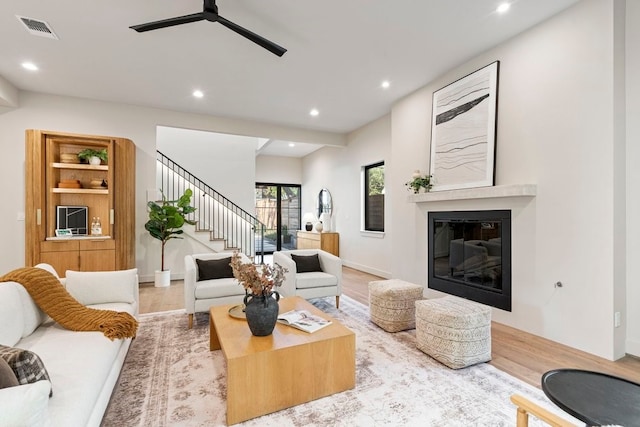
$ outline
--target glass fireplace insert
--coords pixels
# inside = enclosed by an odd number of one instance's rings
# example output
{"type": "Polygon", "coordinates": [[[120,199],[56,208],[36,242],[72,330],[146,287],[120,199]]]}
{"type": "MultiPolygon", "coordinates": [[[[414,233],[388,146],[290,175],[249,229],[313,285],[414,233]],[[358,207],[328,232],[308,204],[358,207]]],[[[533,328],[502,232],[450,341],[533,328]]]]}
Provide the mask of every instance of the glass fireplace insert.
{"type": "Polygon", "coordinates": [[[462,211],[428,212],[428,287],[437,290],[505,310],[511,312],[511,210],[491,210],[487,211],[462,211]]]}

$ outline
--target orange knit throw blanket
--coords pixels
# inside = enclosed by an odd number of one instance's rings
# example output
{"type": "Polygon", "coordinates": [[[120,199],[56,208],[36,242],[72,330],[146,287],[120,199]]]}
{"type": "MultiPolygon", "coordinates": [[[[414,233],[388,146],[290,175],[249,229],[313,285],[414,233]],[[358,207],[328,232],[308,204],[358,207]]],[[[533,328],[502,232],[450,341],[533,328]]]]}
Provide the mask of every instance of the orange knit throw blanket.
{"type": "Polygon", "coordinates": [[[102,331],[105,336],[112,340],[122,338],[132,338],[136,335],[138,324],[137,320],[128,313],[88,308],[73,298],[56,277],[44,269],[32,267],[17,269],[1,277],[0,281],[14,281],[24,286],[32,298],[41,309],[55,321],[65,328],[74,331],[102,331]]]}

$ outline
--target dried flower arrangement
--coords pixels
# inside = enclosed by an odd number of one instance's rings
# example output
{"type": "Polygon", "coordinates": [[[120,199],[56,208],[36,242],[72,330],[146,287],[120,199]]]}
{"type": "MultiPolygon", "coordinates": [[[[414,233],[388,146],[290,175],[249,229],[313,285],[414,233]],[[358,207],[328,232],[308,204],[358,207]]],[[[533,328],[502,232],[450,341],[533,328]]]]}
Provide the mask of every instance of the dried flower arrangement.
{"type": "Polygon", "coordinates": [[[233,270],[233,275],[240,283],[244,287],[246,292],[255,295],[269,296],[273,291],[275,287],[280,287],[284,279],[284,274],[289,270],[278,264],[270,265],[263,264],[260,266],[253,264],[243,263],[239,254],[236,250],[232,256],[230,264],[233,270]]]}

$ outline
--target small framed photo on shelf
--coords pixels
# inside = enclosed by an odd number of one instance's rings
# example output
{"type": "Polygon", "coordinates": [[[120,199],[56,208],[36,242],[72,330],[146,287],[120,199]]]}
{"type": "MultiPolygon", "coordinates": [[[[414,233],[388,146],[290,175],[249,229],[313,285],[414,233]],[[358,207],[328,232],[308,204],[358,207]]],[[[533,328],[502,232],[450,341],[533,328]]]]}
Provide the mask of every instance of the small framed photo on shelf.
{"type": "Polygon", "coordinates": [[[56,237],[71,237],[73,234],[71,229],[56,229],[55,232],[56,237]]]}

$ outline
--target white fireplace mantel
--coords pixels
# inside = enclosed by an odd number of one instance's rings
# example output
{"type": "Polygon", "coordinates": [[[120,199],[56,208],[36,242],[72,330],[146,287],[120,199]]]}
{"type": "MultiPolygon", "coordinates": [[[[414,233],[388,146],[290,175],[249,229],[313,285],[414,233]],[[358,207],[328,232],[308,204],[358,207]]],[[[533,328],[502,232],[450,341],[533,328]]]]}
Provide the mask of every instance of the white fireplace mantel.
{"type": "Polygon", "coordinates": [[[435,191],[426,193],[414,194],[408,196],[408,201],[414,203],[425,203],[441,201],[447,201],[494,198],[517,197],[535,197],[537,193],[537,188],[536,184],[512,184],[508,185],[503,185],[444,191],[435,191]]]}

